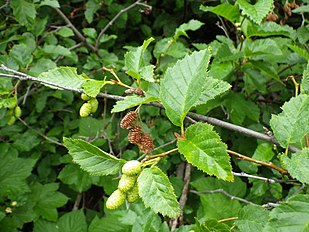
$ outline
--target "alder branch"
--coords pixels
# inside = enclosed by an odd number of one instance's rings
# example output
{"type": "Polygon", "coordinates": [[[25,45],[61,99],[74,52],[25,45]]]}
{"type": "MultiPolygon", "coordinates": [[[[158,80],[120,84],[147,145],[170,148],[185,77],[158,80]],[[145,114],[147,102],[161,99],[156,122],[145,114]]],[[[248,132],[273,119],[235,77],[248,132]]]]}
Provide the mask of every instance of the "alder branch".
{"type": "Polygon", "coordinates": [[[124,13],[128,11],[138,5],[140,5],[146,7],[150,9],[152,9],[152,7],[151,6],[144,3],[141,3],[140,0],[137,1],[125,8],[121,10],[116,14],[112,20],[108,22],[108,23],[100,32],[96,41],[95,48],[97,51],[99,46],[100,40],[103,35],[108,29],[108,28],[112,26],[115,21],[124,13]]]}
{"type": "Polygon", "coordinates": [[[74,32],[79,39],[94,52],[99,56],[100,56],[97,49],[92,45],[87,42],[86,39],[80,32],[72,23],[68,18],[60,9],[53,7],[53,8],[61,17],[74,32]]]}
{"type": "MultiPolygon", "coordinates": [[[[196,121],[200,121],[209,123],[209,124],[227,129],[244,134],[245,135],[271,143],[275,144],[280,146],[279,142],[273,137],[252,130],[247,128],[236,125],[214,118],[193,113],[189,112],[187,116],[188,117],[196,121]]],[[[60,85],[44,80],[19,72],[14,70],[7,67],[2,64],[0,67],[0,70],[7,72],[14,73],[15,75],[10,74],[6,74],[0,73],[0,77],[1,76],[23,80],[29,80],[45,84],[56,87],[62,89],[80,93],[84,93],[83,89],[72,88],[60,85]]],[[[105,98],[117,101],[124,100],[125,97],[103,93],[99,93],[97,97],[105,98]]],[[[159,102],[152,102],[145,105],[156,106],[154,107],[165,108],[159,102]]],[[[293,146],[289,146],[288,149],[292,152],[296,152],[301,150],[293,146]]]]}
{"type": "Polygon", "coordinates": [[[237,156],[244,160],[258,164],[269,167],[270,168],[274,169],[278,171],[282,174],[284,175],[288,175],[289,174],[288,171],[277,166],[271,162],[267,162],[256,160],[252,158],[246,156],[234,151],[228,150],[227,149],[227,153],[233,155],[237,156]]]}
{"type": "Polygon", "coordinates": [[[234,176],[250,178],[255,179],[261,180],[266,182],[267,183],[271,184],[278,183],[299,183],[299,181],[295,180],[281,180],[271,179],[263,177],[253,175],[242,172],[240,173],[232,172],[232,173],[234,176]]]}

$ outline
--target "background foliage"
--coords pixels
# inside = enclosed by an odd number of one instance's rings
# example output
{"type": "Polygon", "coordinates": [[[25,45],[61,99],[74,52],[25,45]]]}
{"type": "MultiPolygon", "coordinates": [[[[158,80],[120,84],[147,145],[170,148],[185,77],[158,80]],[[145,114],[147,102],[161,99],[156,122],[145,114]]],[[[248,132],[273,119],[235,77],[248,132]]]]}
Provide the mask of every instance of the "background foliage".
{"type": "Polygon", "coordinates": [[[309,38],[308,13],[308,1],[239,0],[235,1],[141,1],[87,0],[62,1],[52,0],[35,1],[21,0],[0,0],[0,60],[1,66],[0,87],[0,231],[171,231],[308,231],[309,197],[308,193],[309,175],[309,68],[308,42],[309,38]],[[118,210],[108,210],[105,206],[106,199],[117,187],[121,166],[128,160],[146,158],[127,138],[128,131],[120,128],[119,123],[126,110],[150,102],[140,108],[139,114],[145,131],[154,139],[155,148],[153,155],[161,155],[160,162],[144,169],[138,179],[141,199],[135,203],[123,205],[118,210]],[[84,102],[79,96],[82,91],[99,101],[99,109],[86,118],[79,117],[79,110],[84,102]],[[145,96],[125,95],[124,91],[130,86],[143,88],[145,96]]]}

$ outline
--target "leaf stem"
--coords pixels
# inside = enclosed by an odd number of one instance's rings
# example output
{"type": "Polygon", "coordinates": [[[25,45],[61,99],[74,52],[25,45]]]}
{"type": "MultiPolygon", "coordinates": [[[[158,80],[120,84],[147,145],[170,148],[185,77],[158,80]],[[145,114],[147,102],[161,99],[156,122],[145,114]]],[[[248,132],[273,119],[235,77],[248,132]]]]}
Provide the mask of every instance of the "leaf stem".
{"type": "Polygon", "coordinates": [[[123,83],[114,71],[113,69],[109,69],[105,67],[102,67],[102,69],[109,72],[114,76],[117,81],[113,80],[110,81],[113,82],[113,83],[118,85],[121,86],[125,87],[129,89],[133,87],[127,85],[123,83]]]}
{"type": "Polygon", "coordinates": [[[174,152],[178,151],[178,148],[177,148],[170,150],[166,152],[151,156],[147,156],[141,161],[142,163],[149,160],[157,158],[161,158],[170,154],[174,152]]]}
{"type": "Polygon", "coordinates": [[[291,79],[294,85],[295,89],[295,96],[296,98],[299,94],[299,85],[300,87],[299,83],[296,82],[298,81],[296,81],[294,76],[292,74],[291,76],[287,77],[291,79]]]}
{"type": "Polygon", "coordinates": [[[220,223],[234,220],[238,220],[238,217],[232,217],[230,218],[223,219],[216,221],[219,222],[220,222],[220,223]]]}
{"type": "Polygon", "coordinates": [[[284,175],[288,175],[289,174],[288,171],[277,166],[271,162],[267,162],[256,160],[252,158],[246,156],[234,151],[228,150],[227,149],[227,153],[233,155],[237,156],[244,160],[258,164],[269,167],[270,168],[274,169],[278,171],[282,174],[284,175]]]}

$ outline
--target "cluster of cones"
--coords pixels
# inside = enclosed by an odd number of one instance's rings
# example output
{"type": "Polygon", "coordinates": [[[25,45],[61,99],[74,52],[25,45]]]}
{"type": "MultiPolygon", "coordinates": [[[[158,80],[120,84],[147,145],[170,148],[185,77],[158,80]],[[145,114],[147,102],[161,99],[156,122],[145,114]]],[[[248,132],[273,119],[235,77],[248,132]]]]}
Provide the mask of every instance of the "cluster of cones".
{"type": "Polygon", "coordinates": [[[148,154],[152,153],[154,148],[154,144],[152,139],[148,133],[143,132],[141,127],[137,125],[135,125],[137,121],[138,117],[135,111],[129,111],[121,121],[120,126],[121,128],[130,130],[128,135],[128,139],[130,143],[138,145],[140,151],[146,154],[148,154]]]}

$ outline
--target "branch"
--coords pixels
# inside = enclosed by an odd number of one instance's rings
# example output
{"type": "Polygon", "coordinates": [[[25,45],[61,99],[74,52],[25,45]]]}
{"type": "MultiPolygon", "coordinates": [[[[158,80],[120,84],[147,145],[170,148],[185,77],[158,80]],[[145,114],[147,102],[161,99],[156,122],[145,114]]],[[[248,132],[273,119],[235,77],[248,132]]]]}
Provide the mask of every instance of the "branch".
{"type": "MultiPolygon", "coordinates": [[[[201,115],[194,113],[188,113],[187,117],[199,121],[206,122],[212,125],[224,128],[244,134],[251,137],[275,144],[280,146],[279,142],[275,138],[243,127],[236,125],[214,118],[201,115]]],[[[15,78],[22,80],[30,80],[41,83],[50,85],[62,89],[80,93],[83,93],[83,89],[70,88],[65,86],[61,86],[51,82],[34,77],[14,70],[6,67],[2,64],[0,67],[0,70],[13,73],[17,75],[5,74],[0,74],[0,76],[15,78]]],[[[98,97],[110,99],[117,101],[124,100],[125,97],[103,93],[98,93],[98,97]]],[[[162,104],[158,102],[153,102],[145,105],[149,105],[161,108],[163,108],[162,104]]],[[[292,152],[296,152],[301,150],[293,146],[289,146],[288,149],[292,152]]]]}
{"type": "Polygon", "coordinates": [[[252,175],[242,172],[240,173],[232,172],[234,176],[243,177],[251,178],[265,181],[265,182],[270,184],[279,183],[297,183],[300,181],[294,180],[279,180],[271,179],[263,177],[252,175]]]}
{"type": "Polygon", "coordinates": [[[103,28],[99,34],[97,39],[96,42],[95,49],[98,50],[100,40],[103,35],[107,30],[108,28],[112,26],[115,21],[124,13],[128,11],[138,5],[140,5],[148,8],[151,9],[152,7],[144,3],[139,2],[142,0],[139,0],[137,1],[125,8],[119,11],[109,23],[103,28]]]}
{"type": "Polygon", "coordinates": [[[267,162],[256,160],[252,158],[248,157],[234,151],[228,150],[227,149],[227,153],[233,155],[237,156],[244,160],[258,164],[269,167],[270,168],[274,169],[280,172],[280,173],[284,175],[288,175],[289,174],[288,171],[277,166],[271,162],[267,162]]]}
{"type": "Polygon", "coordinates": [[[6,4],[3,4],[0,8],[0,10],[4,8],[8,7],[9,3],[10,0],[6,0],[5,3],[6,4]]]}
{"type": "Polygon", "coordinates": [[[53,8],[62,18],[67,24],[74,32],[78,38],[94,52],[99,56],[100,56],[97,49],[92,45],[87,42],[86,39],[79,31],[71,22],[67,17],[60,9],[56,8],[53,7],[53,8]]]}

